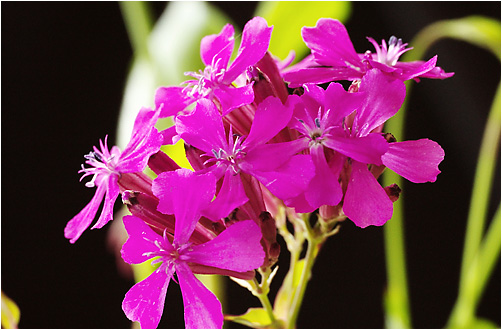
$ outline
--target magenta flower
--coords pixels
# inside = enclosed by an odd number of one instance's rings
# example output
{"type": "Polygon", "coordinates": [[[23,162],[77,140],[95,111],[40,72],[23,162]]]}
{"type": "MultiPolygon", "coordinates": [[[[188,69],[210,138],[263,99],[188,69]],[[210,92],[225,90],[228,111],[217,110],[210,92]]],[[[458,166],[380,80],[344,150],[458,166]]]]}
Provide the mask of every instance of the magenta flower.
{"type": "Polygon", "coordinates": [[[155,258],[154,263],[161,263],[159,267],[146,279],[134,285],[125,296],[122,307],[126,315],[130,320],[139,322],[142,328],[156,328],[163,313],[165,298],[170,281],[175,273],[182,292],[185,314],[185,328],[222,328],[223,318],[220,301],[193,275],[192,268],[201,265],[239,272],[254,270],[262,265],[265,255],[260,243],[261,237],[260,228],[251,220],[243,221],[233,224],[212,240],[199,245],[188,242],[200,217],[200,212],[211,200],[215,191],[215,179],[212,174],[198,175],[186,169],[181,169],[163,174],[167,184],[157,193],[162,195],[164,202],[164,211],[172,212],[176,217],[174,237],[171,242],[168,235],[161,236],[153,231],[147,224],[134,216],[124,216],[124,223],[129,237],[122,249],[122,257],[127,263],[136,264],[155,258]]]}
{"type": "Polygon", "coordinates": [[[140,173],[146,168],[149,157],[159,151],[163,140],[161,135],[154,126],[160,113],[147,108],[142,108],[136,117],[130,141],[122,153],[116,145],[109,151],[106,139],[104,143],[100,140],[100,148],[95,147],[93,151],[86,155],[86,164],[92,167],[86,168],[82,165],[80,172],[84,173],[80,180],[92,174],[92,180],[86,183],[86,187],[97,187],[96,192],[90,202],[74,217],[67,224],[64,231],[66,237],[73,244],[89,226],[94,218],[104,197],[104,204],[97,222],[91,229],[101,228],[109,221],[113,219],[113,206],[121,190],[124,185],[137,184],[133,182],[134,178],[128,177],[129,173],[140,173]]]}
{"type": "Polygon", "coordinates": [[[249,135],[245,136],[233,136],[231,127],[227,139],[221,117],[213,103],[206,100],[200,100],[192,114],[177,117],[176,124],[176,130],[183,140],[206,153],[207,161],[211,166],[208,170],[214,173],[218,180],[223,177],[223,187],[214,202],[214,210],[219,212],[206,215],[214,220],[228,215],[233,209],[229,201],[238,199],[243,203],[247,201],[240,173],[246,173],[254,177],[280,199],[286,199],[294,197],[303,191],[314,174],[314,169],[309,156],[305,155],[295,155],[303,148],[301,140],[288,142],[267,144],[267,142],[279,133],[289,123],[293,110],[295,96],[291,96],[285,106],[278,98],[270,97],[258,105],[249,135]]]}
{"type": "Polygon", "coordinates": [[[285,70],[283,76],[285,80],[290,82],[290,87],[297,87],[304,83],[322,83],[340,80],[354,80],[361,79],[371,68],[377,68],[389,75],[402,81],[421,78],[444,79],[450,77],[455,73],[447,73],[441,68],[436,66],[437,55],[427,61],[400,62],[398,57],[412,48],[406,48],[407,44],[393,36],[389,41],[388,45],[382,40],[381,48],[374,39],[368,38],[375,48],[376,54],[369,51],[361,55],[356,52],[344,25],[337,20],[328,18],[320,18],[315,27],[302,27],[302,36],[305,42],[312,52],[312,56],[306,58],[305,62],[285,70]]]}
{"type": "Polygon", "coordinates": [[[262,17],[255,17],[245,25],[242,35],[242,40],[235,60],[229,65],[231,55],[234,49],[234,27],[229,24],[225,25],[219,34],[206,36],[202,39],[200,48],[201,58],[205,68],[198,73],[191,72],[186,74],[195,78],[186,82],[187,87],[161,87],[156,91],[155,100],[156,108],[163,107],[161,118],[175,115],[197,100],[204,98],[217,101],[221,107],[221,111],[224,115],[236,108],[254,102],[253,83],[245,84],[239,87],[234,86],[233,82],[246,72],[249,67],[255,65],[266,53],[271,37],[272,27],[268,27],[267,23],[262,17]]]}
{"type": "Polygon", "coordinates": [[[391,218],[393,211],[392,202],[369,169],[367,165],[378,166],[384,165],[413,182],[434,181],[439,173],[438,166],[444,156],[444,151],[436,142],[425,139],[415,141],[393,142],[389,143],[380,132],[383,124],[399,110],[405,98],[405,87],[403,82],[388,76],[376,68],[368,71],[362,79],[358,93],[347,93],[339,83],[331,83],[326,90],[312,84],[304,85],[305,92],[301,98],[304,107],[297,107],[290,126],[300,132],[316,167],[316,174],[303,194],[293,199],[286,201],[287,205],[294,206],[297,212],[311,212],[323,205],[335,206],[343,202],[343,211],[357,226],[382,225],[391,218]]]}

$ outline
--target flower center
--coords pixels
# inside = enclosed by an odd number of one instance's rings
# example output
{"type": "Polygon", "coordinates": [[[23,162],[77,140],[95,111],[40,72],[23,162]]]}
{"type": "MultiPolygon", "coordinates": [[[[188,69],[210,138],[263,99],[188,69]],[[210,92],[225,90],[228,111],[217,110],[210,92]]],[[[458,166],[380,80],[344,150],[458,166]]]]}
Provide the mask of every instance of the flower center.
{"type": "Polygon", "coordinates": [[[400,56],[407,51],[413,49],[405,47],[409,44],[405,43],[403,45],[402,39],[391,36],[388,42],[388,47],[383,39],[381,47],[377,44],[375,40],[371,38],[367,39],[372,43],[375,48],[376,52],[376,61],[390,66],[394,66],[398,61],[400,56]]]}
{"type": "Polygon", "coordinates": [[[205,67],[203,71],[199,69],[199,72],[185,72],[185,75],[192,77],[196,79],[186,81],[182,84],[187,84],[184,90],[190,97],[198,99],[211,96],[213,91],[221,82],[225,73],[225,69],[219,67],[220,58],[216,62],[209,65],[205,67]]]}
{"type": "Polygon", "coordinates": [[[247,155],[242,145],[243,140],[241,136],[236,135],[230,134],[229,139],[229,144],[226,149],[220,148],[218,150],[214,149],[211,150],[212,154],[205,154],[211,157],[205,163],[213,161],[225,165],[233,170],[234,174],[240,173],[239,163],[247,155]],[[236,136],[235,141],[232,138],[236,136]]]}
{"type": "Polygon", "coordinates": [[[86,169],[82,163],[80,173],[84,173],[81,178],[80,181],[86,176],[93,175],[92,179],[84,185],[88,187],[94,187],[100,184],[103,179],[104,178],[109,175],[112,174],[120,175],[120,173],[115,169],[118,163],[120,152],[116,147],[112,148],[112,152],[109,151],[107,145],[106,138],[104,144],[100,140],[100,149],[94,147],[94,151],[89,152],[89,153],[83,157],[86,159],[85,164],[92,166],[86,169]]]}

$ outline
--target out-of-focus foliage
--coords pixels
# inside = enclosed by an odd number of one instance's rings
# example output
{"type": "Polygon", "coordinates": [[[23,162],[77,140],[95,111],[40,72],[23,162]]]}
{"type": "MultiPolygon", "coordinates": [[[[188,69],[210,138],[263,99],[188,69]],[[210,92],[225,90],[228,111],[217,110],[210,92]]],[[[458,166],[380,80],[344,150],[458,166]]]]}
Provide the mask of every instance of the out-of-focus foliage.
{"type": "Polygon", "coordinates": [[[1,325],[3,329],[17,329],[20,319],[20,310],[14,301],[7,296],[1,291],[1,325]]]}
{"type": "Polygon", "coordinates": [[[269,49],[272,54],[282,59],[286,57],[291,50],[295,51],[297,60],[301,59],[309,51],[301,36],[301,28],[304,26],[315,26],[318,19],[324,17],[329,17],[337,19],[344,23],[351,14],[351,3],[346,1],[263,1],[259,3],[254,16],[260,16],[266,19],[269,24],[274,26],[272,37],[269,49]]]}

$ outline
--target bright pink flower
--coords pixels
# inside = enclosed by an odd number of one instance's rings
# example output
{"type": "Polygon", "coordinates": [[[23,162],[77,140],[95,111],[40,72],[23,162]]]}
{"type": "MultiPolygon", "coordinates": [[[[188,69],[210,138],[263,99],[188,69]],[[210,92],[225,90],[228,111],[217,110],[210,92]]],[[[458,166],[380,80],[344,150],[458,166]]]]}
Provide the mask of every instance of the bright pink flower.
{"type": "Polygon", "coordinates": [[[356,52],[344,25],[337,20],[328,18],[320,18],[315,27],[302,27],[302,36],[305,42],[312,52],[312,56],[306,58],[304,62],[285,70],[283,76],[285,80],[290,82],[290,87],[298,87],[305,83],[323,83],[332,81],[361,79],[370,69],[376,68],[395,78],[403,81],[411,79],[425,78],[440,79],[451,77],[454,73],[447,73],[441,68],[436,66],[437,55],[426,62],[422,61],[404,62],[398,61],[400,56],[412,48],[406,48],[407,44],[393,36],[389,41],[388,46],[383,39],[381,48],[374,39],[368,38],[375,48],[376,54],[369,51],[361,55],[356,52]]]}
{"type": "Polygon", "coordinates": [[[86,187],[97,187],[94,197],[78,214],[69,221],[65,228],[65,236],[73,244],[89,226],[94,219],[100,205],[104,198],[103,208],[98,220],[92,229],[103,227],[107,222],[113,219],[113,206],[121,190],[121,185],[134,184],[127,175],[131,173],[140,173],[146,168],[149,157],[159,151],[163,140],[161,135],[154,126],[160,113],[147,108],[142,108],[136,118],[130,142],[122,153],[116,145],[109,151],[106,138],[104,143],[100,140],[100,148],[94,147],[94,151],[85,156],[87,165],[91,168],[82,168],[79,172],[84,173],[81,179],[92,174],[92,180],[86,183],[86,187]]]}
{"type": "Polygon", "coordinates": [[[284,106],[279,99],[274,97],[269,97],[259,104],[249,134],[245,136],[233,136],[231,127],[227,138],[222,120],[215,105],[211,102],[206,100],[200,100],[192,113],[185,116],[178,116],[176,122],[176,130],[183,140],[206,153],[207,161],[211,166],[208,170],[214,173],[218,180],[223,177],[223,187],[214,202],[214,210],[219,212],[206,215],[214,220],[226,216],[234,209],[229,206],[229,201],[238,199],[243,203],[247,201],[240,173],[246,173],[254,177],[280,199],[292,198],[303,191],[314,174],[314,170],[310,158],[306,155],[295,155],[303,148],[300,140],[282,143],[266,143],[284,129],[292,116],[295,97],[291,96],[284,106]]]}
{"type": "Polygon", "coordinates": [[[161,87],[156,91],[155,100],[156,108],[164,106],[160,117],[166,117],[178,114],[191,104],[199,99],[217,100],[224,115],[236,108],[253,102],[254,98],[252,83],[246,84],[236,88],[232,83],[263,57],[267,51],[273,27],[268,27],[267,23],[262,17],[255,17],[245,25],[242,35],[242,40],[235,60],[229,65],[231,55],[234,49],[234,27],[229,24],[225,25],[219,34],[204,37],[201,42],[200,55],[205,68],[198,73],[191,72],[186,74],[196,79],[186,81],[187,87],[161,87]]]}
{"type": "Polygon", "coordinates": [[[161,208],[165,213],[173,213],[176,218],[174,236],[171,242],[168,235],[161,236],[153,231],[147,224],[134,216],[124,216],[124,222],[129,238],[122,248],[122,257],[127,263],[136,264],[158,257],[152,262],[161,264],[149,277],[133,286],[127,293],[123,301],[122,307],[129,320],[140,322],[141,328],[156,328],[163,313],[165,298],[169,283],[175,272],[182,292],[185,311],[185,328],[222,328],[223,318],[220,301],[193,275],[192,266],[200,265],[238,272],[254,270],[263,264],[265,255],[261,243],[261,229],[251,220],[243,221],[233,224],[212,240],[199,245],[188,242],[200,217],[201,210],[209,204],[215,192],[215,178],[211,173],[200,175],[185,169],[180,170],[163,173],[165,181],[156,188],[156,194],[161,195],[165,202],[161,208]]]}

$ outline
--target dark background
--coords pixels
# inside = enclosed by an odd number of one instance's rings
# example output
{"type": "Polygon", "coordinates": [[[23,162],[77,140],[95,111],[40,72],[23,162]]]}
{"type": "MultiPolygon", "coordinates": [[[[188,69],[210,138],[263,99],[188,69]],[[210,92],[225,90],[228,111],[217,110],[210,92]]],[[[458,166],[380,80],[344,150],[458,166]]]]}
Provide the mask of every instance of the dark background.
{"type": "MultiPolygon", "coordinates": [[[[109,143],[113,144],[118,111],[132,52],[117,3],[13,2],[2,2],[2,160],[1,283],[3,291],[21,307],[21,328],[129,328],[130,324],[121,309],[121,300],[133,282],[121,276],[117,270],[113,254],[106,247],[106,229],[87,232],[73,246],[63,237],[63,230],[66,224],[90,199],[94,191],[79,183],[79,170],[84,156],[99,139],[109,134],[109,143]]],[[[439,65],[457,75],[445,81],[424,80],[413,89],[408,115],[407,139],[430,138],[440,143],[447,153],[440,167],[442,173],[435,184],[405,184],[403,194],[406,198],[406,242],[413,325],[418,328],[443,328],[455,300],[466,220],[474,171],[485,120],[500,77],[500,64],[492,54],[462,42],[445,39],[433,47],[428,56],[439,55],[439,65]]],[[[384,326],[382,300],[386,279],[382,228],[373,227],[362,230],[346,221],[339,234],[327,242],[317,261],[297,326],[312,328],[380,328],[384,326]]],[[[373,49],[364,37],[371,36],[379,40],[395,35],[408,41],[426,25],[437,20],[480,14],[500,19],[500,2],[354,2],[352,16],[346,25],[357,51],[373,49]]],[[[501,294],[499,262],[479,306],[478,315],[500,324],[501,294]]],[[[178,286],[172,283],[160,327],[183,327],[182,304],[178,286]]],[[[251,305],[258,306],[259,301],[232,282],[227,313],[242,313],[251,305]]],[[[251,18],[256,2],[217,2],[217,6],[227,10],[241,27],[251,18]]],[[[500,201],[500,163],[497,167],[490,217],[500,201]]],[[[157,2],[151,5],[159,16],[165,4],[157,2]]],[[[287,269],[287,253],[281,262],[281,276],[287,269]]]]}

